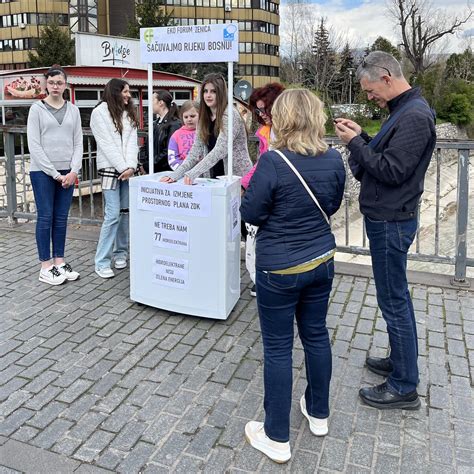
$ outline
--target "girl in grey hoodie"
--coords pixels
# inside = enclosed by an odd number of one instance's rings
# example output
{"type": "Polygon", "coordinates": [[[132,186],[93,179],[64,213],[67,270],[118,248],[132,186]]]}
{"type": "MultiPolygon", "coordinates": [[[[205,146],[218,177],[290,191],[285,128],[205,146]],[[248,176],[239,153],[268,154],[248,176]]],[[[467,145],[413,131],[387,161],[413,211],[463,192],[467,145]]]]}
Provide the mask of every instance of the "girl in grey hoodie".
{"type": "Polygon", "coordinates": [[[45,73],[47,97],[33,104],[30,109],[27,124],[27,138],[30,155],[30,175],[37,211],[36,240],[41,268],[38,280],[53,285],[59,285],[68,280],[75,280],[79,278],[79,273],[73,270],[70,264],[65,262],[64,255],[68,214],[72,199],[74,187],[82,163],[83,147],[83,140],[80,113],[76,106],[64,100],[63,94],[67,86],[67,77],[65,71],[59,66],[55,65],[45,73]]]}

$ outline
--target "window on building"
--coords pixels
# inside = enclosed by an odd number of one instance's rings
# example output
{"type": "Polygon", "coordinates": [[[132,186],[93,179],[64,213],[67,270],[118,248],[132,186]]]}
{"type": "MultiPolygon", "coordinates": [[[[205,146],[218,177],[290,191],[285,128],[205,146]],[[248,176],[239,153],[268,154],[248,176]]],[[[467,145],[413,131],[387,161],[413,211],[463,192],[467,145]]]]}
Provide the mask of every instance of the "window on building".
{"type": "Polygon", "coordinates": [[[189,100],[191,100],[192,96],[190,91],[186,90],[185,91],[181,90],[177,90],[173,91],[171,89],[170,93],[172,94],[173,98],[178,104],[178,105],[182,105],[182,102],[189,100]]]}
{"type": "Polygon", "coordinates": [[[70,28],[74,33],[76,31],[89,32],[97,33],[97,4],[96,0],[73,0],[69,2],[70,8],[69,6],[70,28]]]}
{"type": "Polygon", "coordinates": [[[75,93],[75,101],[87,100],[98,101],[99,99],[98,90],[77,90],[76,88],[75,93]]]}
{"type": "Polygon", "coordinates": [[[5,125],[27,125],[27,119],[29,110],[29,106],[25,106],[23,107],[17,107],[5,108],[5,125]]]}

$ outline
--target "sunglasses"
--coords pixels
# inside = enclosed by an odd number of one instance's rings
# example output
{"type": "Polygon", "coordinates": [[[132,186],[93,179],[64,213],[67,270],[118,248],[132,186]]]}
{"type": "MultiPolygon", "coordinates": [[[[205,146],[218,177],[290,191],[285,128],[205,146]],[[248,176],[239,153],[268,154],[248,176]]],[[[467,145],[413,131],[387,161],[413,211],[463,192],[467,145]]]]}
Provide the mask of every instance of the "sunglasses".
{"type": "Polygon", "coordinates": [[[267,115],[267,116],[269,115],[266,109],[265,108],[261,108],[255,107],[255,109],[254,110],[256,115],[260,116],[267,115]]]}
{"type": "Polygon", "coordinates": [[[382,69],[386,71],[389,77],[391,77],[391,73],[390,70],[385,67],[372,63],[366,61],[365,58],[363,58],[361,64],[363,68],[366,68],[368,66],[373,67],[377,67],[382,69]]]}

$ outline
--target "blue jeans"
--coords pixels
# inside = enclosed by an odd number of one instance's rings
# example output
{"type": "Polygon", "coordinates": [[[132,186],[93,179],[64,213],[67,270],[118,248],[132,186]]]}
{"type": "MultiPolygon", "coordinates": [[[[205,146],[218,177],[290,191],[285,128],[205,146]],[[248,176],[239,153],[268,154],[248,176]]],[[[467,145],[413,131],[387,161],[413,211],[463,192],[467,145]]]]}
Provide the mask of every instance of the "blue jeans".
{"type": "Polygon", "coordinates": [[[419,377],[417,363],[418,349],[416,323],[413,305],[409,292],[406,273],[407,267],[407,253],[414,239],[418,224],[417,219],[390,222],[386,221],[375,221],[365,216],[366,231],[370,244],[370,250],[378,303],[387,326],[391,352],[389,356],[394,369],[387,379],[388,385],[398,393],[404,395],[416,389],[419,377]]]}
{"type": "Polygon", "coordinates": [[[293,275],[281,275],[258,270],[256,276],[257,302],[264,349],[264,398],[265,420],[264,426],[266,435],[274,441],[285,442],[289,441],[289,426],[292,392],[292,354],[294,335],[294,319],[296,315],[299,336],[304,347],[307,384],[305,395],[307,411],[312,416],[326,419],[329,415],[329,388],[332,370],[331,348],[326,323],[327,308],[334,275],[334,262],[332,258],[311,271],[293,275]]]}
{"type": "Polygon", "coordinates": [[[102,190],[105,204],[104,218],[97,247],[95,258],[95,265],[96,269],[100,269],[111,268],[112,258],[122,258],[126,259],[128,254],[129,230],[129,185],[128,180],[124,181],[119,181],[115,190],[102,190]]]}
{"type": "MultiPolygon", "coordinates": [[[[39,257],[40,261],[45,262],[51,260],[51,243],[52,245],[52,254],[53,258],[63,258],[65,251],[65,245],[68,215],[73,196],[74,186],[64,189],[60,183],[42,171],[30,171],[30,178],[33,190],[37,212],[36,235],[36,239],[39,257]]],[[[63,175],[67,174],[69,170],[58,171],[63,175]]]]}

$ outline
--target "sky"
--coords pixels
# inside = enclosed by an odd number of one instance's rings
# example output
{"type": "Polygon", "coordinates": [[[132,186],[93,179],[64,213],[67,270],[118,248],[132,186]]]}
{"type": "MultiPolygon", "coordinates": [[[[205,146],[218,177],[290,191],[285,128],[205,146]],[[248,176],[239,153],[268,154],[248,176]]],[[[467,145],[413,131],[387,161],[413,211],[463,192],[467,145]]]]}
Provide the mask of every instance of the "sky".
{"type": "MultiPolygon", "coordinates": [[[[391,41],[394,46],[400,43],[394,20],[388,13],[387,5],[389,0],[303,0],[306,18],[312,17],[316,24],[322,16],[326,19],[326,24],[338,35],[338,39],[344,43],[348,41],[351,48],[364,48],[374,42],[377,37],[382,36],[391,41]]],[[[443,53],[463,52],[469,44],[474,48],[474,17],[469,22],[463,26],[463,33],[456,35],[447,35],[445,43],[440,45],[443,53]]],[[[289,29],[288,0],[282,0],[280,10],[281,25],[280,29],[282,54],[287,54],[288,49],[288,33],[289,29]]],[[[449,0],[449,14],[457,14],[461,15],[468,10],[468,0],[449,0]]],[[[447,0],[431,0],[434,9],[445,11],[447,4],[447,0]]]]}

